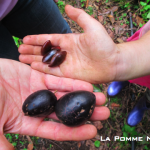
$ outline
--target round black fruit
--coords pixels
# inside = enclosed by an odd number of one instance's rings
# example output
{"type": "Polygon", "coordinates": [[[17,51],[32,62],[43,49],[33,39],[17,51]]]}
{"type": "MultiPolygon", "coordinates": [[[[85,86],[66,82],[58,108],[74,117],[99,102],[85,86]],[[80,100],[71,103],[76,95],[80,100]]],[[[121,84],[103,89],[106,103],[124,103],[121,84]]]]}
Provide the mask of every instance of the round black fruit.
{"type": "Polygon", "coordinates": [[[96,101],[96,98],[94,94],[90,92],[86,91],[73,91],[75,92],[71,92],[61,97],[58,101],[55,107],[55,112],[57,116],[61,121],[64,124],[68,126],[77,126],[82,124],[90,118],[94,110],[96,101]]]}
{"type": "Polygon", "coordinates": [[[41,90],[36,92],[35,92],[28,96],[24,102],[22,108],[22,109],[26,116],[42,117],[46,116],[50,114],[54,111],[54,108],[56,104],[57,100],[56,96],[51,91],[47,90],[41,90]]]}

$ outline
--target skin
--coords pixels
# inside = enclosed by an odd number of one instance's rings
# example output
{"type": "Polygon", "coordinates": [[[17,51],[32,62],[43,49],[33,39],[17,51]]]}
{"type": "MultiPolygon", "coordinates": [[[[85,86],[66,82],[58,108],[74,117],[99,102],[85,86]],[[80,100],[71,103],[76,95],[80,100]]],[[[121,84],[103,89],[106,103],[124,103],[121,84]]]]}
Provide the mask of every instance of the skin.
{"type": "MultiPolygon", "coordinates": [[[[6,133],[13,133],[40,137],[55,140],[61,141],[72,140],[76,140],[74,141],[89,139],[93,138],[97,133],[97,129],[92,125],[84,125],[77,127],[72,128],[64,125],[60,123],[49,121],[44,121],[44,118],[37,118],[25,116],[22,111],[22,105],[25,99],[32,93],[38,90],[45,89],[49,89],[53,92],[57,90],[58,91],[54,94],[59,98],[66,93],[71,91],[82,90],[93,91],[92,85],[88,83],[83,81],[70,79],[68,78],[58,77],[42,73],[32,69],[31,67],[25,64],[16,61],[4,59],[0,59],[0,102],[0,150],[10,150],[14,149],[13,147],[7,140],[3,134],[6,133]]],[[[105,96],[101,93],[95,93],[97,101],[96,102],[97,107],[96,107],[92,116],[90,120],[104,120],[108,118],[110,113],[107,107],[100,106],[105,102],[105,96]]],[[[57,118],[54,112],[47,118],[57,119],[57,118]]]]}
{"type": "Polygon", "coordinates": [[[84,33],[76,34],[54,34],[34,35],[28,36],[23,39],[24,44],[19,47],[20,57],[20,62],[31,64],[31,67],[39,71],[46,73],[51,74],[62,77],[67,77],[87,81],[93,83],[101,83],[113,81],[123,81],[139,77],[150,74],[149,62],[150,50],[150,46],[149,42],[150,36],[150,31],[149,31],[137,41],[123,43],[121,44],[115,44],[109,36],[107,32],[103,26],[96,20],[81,10],[68,5],[64,8],[67,14],[73,21],[77,22],[79,26],[83,28],[84,33]],[[67,55],[66,59],[59,67],[51,68],[41,62],[42,58],[40,54],[40,50],[42,45],[46,40],[51,40],[53,46],[61,46],[61,49],[67,51],[67,55]]]}
{"type": "Polygon", "coordinates": [[[21,54],[19,58],[21,62],[31,64],[31,67],[42,72],[58,76],[62,76],[84,80],[93,83],[99,83],[99,79],[104,79],[104,76],[100,74],[101,70],[105,71],[105,75],[106,73],[112,81],[116,73],[112,74],[109,72],[115,72],[115,68],[113,66],[111,70],[106,69],[110,64],[112,67],[115,62],[115,57],[113,56],[111,51],[114,49],[115,45],[101,24],[94,19],[83,11],[79,9],[76,9],[68,5],[65,7],[67,15],[76,22],[83,28],[85,33],[81,34],[56,34],[48,35],[50,34],[28,36],[23,39],[24,44],[19,47],[19,51],[21,54]],[[53,46],[60,46],[62,51],[67,51],[67,55],[66,59],[59,67],[51,68],[41,62],[42,58],[40,53],[41,47],[47,40],[50,40],[53,46]],[[103,37],[102,41],[100,36],[99,38],[99,33],[103,37]],[[104,51],[107,47],[107,53],[104,51]],[[110,45],[107,45],[109,41],[110,45]],[[109,61],[111,57],[111,63],[109,61]],[[108,39],[107,41],[103,40],[108,39]],[[104,62],[108,61],[108,63],[104,62]],[[104,46],[101,45],[104,44],[104,46]]]}

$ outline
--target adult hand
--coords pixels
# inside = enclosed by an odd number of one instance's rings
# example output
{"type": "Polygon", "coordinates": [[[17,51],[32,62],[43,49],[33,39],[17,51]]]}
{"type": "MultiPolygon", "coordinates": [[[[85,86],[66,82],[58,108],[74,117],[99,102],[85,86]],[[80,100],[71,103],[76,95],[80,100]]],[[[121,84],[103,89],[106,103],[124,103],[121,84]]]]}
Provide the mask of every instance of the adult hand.
{"type": "Polygon", "coordinates": [[[19,47],[19,52],[21,53],[20,58],[20,62],[31,64],[31,67],[39,71],[46,73],[51,74],[62,77],[62,76],[79,79],[93,83],[107,82],[111,81],[115,79],[116,71],[117,56],[118,48],[109,36],[103,26],[96,20],[90,16],[82,10],[73,7],[68,4],[65,8],[67,15],[73,20],[78,23],[79,26],[83,28],[84,33],[80,34],[55,34],[49,35],[51,34],[39,35],[32,35],[28,36],[23,39],[24,44],[19,47]],[[42,58],[40,51],[41,51],[41,47],[46,40],[51,40],[53,46],[61,46],[61,49],[67,51],[67,56],[65,61],[58,67],[53,68],[49,68],[48,65],[41,62],[42,58]]]}
{"type": "MultiPolygon", "coordinates": [[[[8,142],[3,133],[14,133],[33,136],[36,136],[49,139],[62,141],[67,140],[83,140],[92,138],[96,135],[97,131],[95,127],[91,125],[86,124],[78,127],[68,127],[60,123],[53,122],[49,121],[44,121],[44,118],[36,118],[27,116],[26,117],[22,111],[22,105],[25,99],[32,93],[38,90],[45,89],[49,89],[52,91],[59,90],[54,94],[59,98],[67,92],[78,90],[86,90],[92,92],[93,88],[92,85],[83,81],[76,80],[65,78],[56,77],[54,76],[45,74],[32,69],[31,67],[25,64],[11,60],[4,59],[0,59],[0,101],[0,149],[9,149],[7,150],[13,149],[12,145],[8,142]]],[[[90,120],[103,120],[109,118],[109,112],[108,108],[102,106],[100,107],[96,107],[90,120]]],[[[102,105],[105,101],[105,96],[101,93],[95,93],[97,99],[96,104],[98,106],[102,105]]],[[[54,112],[47,118],[58,119],[54,112]]]]}

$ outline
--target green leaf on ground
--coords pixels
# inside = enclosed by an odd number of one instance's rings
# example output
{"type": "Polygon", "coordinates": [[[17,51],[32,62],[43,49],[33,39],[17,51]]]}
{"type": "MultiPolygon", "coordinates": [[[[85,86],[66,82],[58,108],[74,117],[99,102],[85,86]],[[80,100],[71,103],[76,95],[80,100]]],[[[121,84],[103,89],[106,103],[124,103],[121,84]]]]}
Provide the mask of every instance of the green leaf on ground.
{"type": "Polygon", "coordinates": [[[96,140],[94,143],[95,147],[98,147],[96,148],[100,147],[100,141],[96,140]]]}

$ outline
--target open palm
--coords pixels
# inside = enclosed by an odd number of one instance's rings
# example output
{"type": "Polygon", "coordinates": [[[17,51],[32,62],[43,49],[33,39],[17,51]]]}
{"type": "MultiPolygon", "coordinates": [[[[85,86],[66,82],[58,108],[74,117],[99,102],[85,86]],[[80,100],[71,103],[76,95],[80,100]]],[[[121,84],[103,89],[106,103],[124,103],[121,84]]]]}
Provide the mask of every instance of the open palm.
{"type": "MultiPolygon", "coordinates": [[[[87,90],[92,92],[93,89],[91,84],[83,81],[57,77],[39,72],[33,69],[29,66],[25,64],[11,60],[1,59],[0,62],[0,80],[1,84],[0,89],[0,117],[1,127],[0,142],[1,148],[6,149],[11,149],[12,147],[4,137],[3,133],[15,133],[27,135],[37,136],[50,139],[57,140],[82,140],[91,138],[95,136],[97,131],[95,127],[91,125],[84,125],[77,127],[71,128],[57,122],[48,121],[44,121],[44,118],[37,118],[25,116],[22,111],[22,105],[25,99],[32,93],[38,90],[44,89],[48,89],[52,91],[59,90],[55,94],[58,98],[65,94],[66,92],[78,90],[87,90]]],[[[103,120],[108,118],[109,112],[108,108],[104,107],[96,107],[92,116],[90,120],[103,120]]],[[[97,99],[96,104],[99,105],[103,104],[105,101],[105,96],[101,93],[95,93],[97,99]]],[[[52,113],[49,118],[57,119],[55,113],[52,113]]]]}
{"type": "Polygon", "coordinates": [[[19,52],[21,53],[20,60],[21,62],[31,64],[31,67],[39,71],[50,74],[72,78],[79,79],[93,83],[108,82],[114,80],[116,72],[116,68],[115,68],[117,60],[116,58],[117,48],[116,44],[112,40],[107,33],[103,26],[96,20],[90,16],[80,9],[74,8],[71,6],[66,6],[66,12],[69,17],[80,25],[84,29],[84,33],[80,34],[56,34],[34,35],[28,36],[23,39],[24,44],[19,47],[19,52]],[[47,64],[42,63],[41,47],[47,40],[51,40],[51,41],[54,46],[60,46],[62,50],[67,51],[67,56],[65,61],[58,67],[53,68],[49,68],[47,64]]]}

